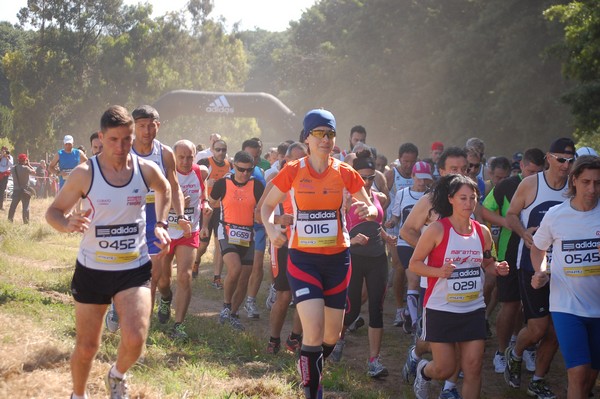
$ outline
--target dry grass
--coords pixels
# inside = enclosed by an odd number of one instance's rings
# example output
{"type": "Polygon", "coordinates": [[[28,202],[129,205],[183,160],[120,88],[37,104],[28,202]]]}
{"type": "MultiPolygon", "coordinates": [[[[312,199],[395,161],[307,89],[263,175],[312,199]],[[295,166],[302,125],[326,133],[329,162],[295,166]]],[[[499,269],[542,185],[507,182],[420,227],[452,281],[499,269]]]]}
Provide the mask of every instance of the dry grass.
{"type": "MultiPolygon", "coordinates": [[[[45,224],[42,216],[51,200],[35,199],[32,204],[32,221],[30,225],[10,224],[4,220],[5,214],[0,214],[0,315],[0,398],[67,398],[71,390],[69,358],[74,341],[72,298],[67,291],[80,236],[56,233],[45,224]]],[[[212,257],[210,247],[201,267],[200,276],[193,284],[193,296],[187,323],[192,342],[185,344],[174,343],[167,338],[167,327],[159,325],[154,318],[145,354],[131,371],[132,398],[299,398],[303,396],[299,388],[293,355],[282,353],[275,357],[266,355],[264,350],[268,335],[268,313],[264,310],[259,321],[242,320],[248,330],[242,334],[236,334],[215,322],[222,303],[222,292],[211,288],[209,282],[212,276],[212,257]]],[[[381,357],[391,373],[386,380],[374,381],[366,377],[367,331],[363,328],[348,336],[343,361],[339,364],[326,363],[324,381],[327,398],[413,398],[411,386],[402,385],[400,373],[411,338],[390,324],[395,312],[392,294],[388,293],[384,311],[385,332],[381,357]]],[[[105,333],[101,350],[94,364],[89,378],[88,391],[92,398],[107,397],[103,381],[110,364],[114,361],[118,343],[118,335],[105,333]]],[[[491,363],[495,348],[495,339],[486,341],[482,396],[487,399],[526,398],[525,389],[515,390],[507,388],[501,375],[494,374],[491,363]]],[[[560,397],[565,397],[566,376],[562,360],[558,354],[550,373],[548,381],[560,397]]],[[[265,292],[261,290],[259,304],[264,303],[265,292]]],[[[524,384],[528,383],[530,375],[523,373],[524,384]]],[[[282,334],[286,334],[291,328],[287,323],[282,334]]]]}

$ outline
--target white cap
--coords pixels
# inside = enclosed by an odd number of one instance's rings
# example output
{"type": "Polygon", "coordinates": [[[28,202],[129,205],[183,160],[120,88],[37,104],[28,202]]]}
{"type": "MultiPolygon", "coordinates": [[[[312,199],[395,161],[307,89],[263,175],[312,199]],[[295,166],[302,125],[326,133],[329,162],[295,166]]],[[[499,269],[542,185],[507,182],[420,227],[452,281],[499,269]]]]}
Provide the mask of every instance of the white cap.
{"type": "Polygon", "coordinates": [[[69,135],[65,135],[63,141],[64,144],[73,144],[74,142],[73,136],[69,135]]]}
{"type": "Polygon", "coordinates": [[[598,156],[597,152],[592,148],[590,147],[580,147],[576,152],[576,153],[578,157],[580,156],[587,155],[598,156]]]}

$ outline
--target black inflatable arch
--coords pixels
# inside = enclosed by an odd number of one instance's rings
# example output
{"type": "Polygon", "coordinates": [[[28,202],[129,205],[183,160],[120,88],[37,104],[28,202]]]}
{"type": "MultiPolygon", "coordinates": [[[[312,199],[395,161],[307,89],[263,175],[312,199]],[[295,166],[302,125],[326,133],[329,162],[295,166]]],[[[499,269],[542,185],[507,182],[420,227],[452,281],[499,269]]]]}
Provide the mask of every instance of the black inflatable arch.
{"type": "Polygon", "coordinates": [[[260,127],[271,127],[266,131],[272,131],[272,137],[263,137],[263,141],[278,141],[285,137],[290,138],[297,138],[302,125],[300,120],[286,105],[273,95],[259,92],[249,93],[235,93],[180,90],[175,90],[165,94],[156,101],[153,105],[159,112],[162,123],[183,115],[190,115],[214,117],[242,117],[257,118],[260,127]]]}

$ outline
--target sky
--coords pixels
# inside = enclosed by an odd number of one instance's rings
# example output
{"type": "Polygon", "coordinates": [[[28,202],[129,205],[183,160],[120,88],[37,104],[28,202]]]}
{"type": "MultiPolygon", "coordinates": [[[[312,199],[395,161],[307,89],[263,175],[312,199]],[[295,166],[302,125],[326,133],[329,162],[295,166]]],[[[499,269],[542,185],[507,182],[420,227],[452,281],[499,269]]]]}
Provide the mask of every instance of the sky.
{"type": "MultiPolygon", "coordinates": [[[[317,0],[214,0],[214,8],[211,16],[215,19],[222,15],[226,20],[226,26],[230,27],[236,22],[240,22],[240,30],[252,30],[257,27],[269,31],[282,31],[286,30],[291,20],[299,20],[303,12],[315,4],[317,0]]],[[[0,9],[0,21],[18,22],[17,15],[19,9],[26,6],[28,0],[3,0],[0,9]]],[[[159,16],[166,12],[179,10],[185,7],[187,0],[148,0],[153,6],[153,16],[159,16]]],[[[135,0],[124,0],[124,4],[135,4],[146,1],[135,0]]]]}

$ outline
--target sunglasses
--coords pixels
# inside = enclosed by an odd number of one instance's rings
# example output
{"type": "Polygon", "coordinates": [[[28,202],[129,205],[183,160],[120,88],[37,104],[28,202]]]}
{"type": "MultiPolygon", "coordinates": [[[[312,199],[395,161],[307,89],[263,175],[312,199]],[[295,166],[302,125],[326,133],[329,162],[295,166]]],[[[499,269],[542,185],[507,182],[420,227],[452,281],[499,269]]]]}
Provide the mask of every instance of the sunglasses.
{"type": "Polygon", "coordinates": [[[377,174],[371,174],[373,175],[365,176],[361,175],[361,178],[365,181],[373,181],[375,179],[376,175],[377,174]]]}
{"type": "Polygon", "coordinates": [[[548,154],[550,155],[556,159],[558,163],[564,164],[565,162],[572,163],[576,160],[575,159],[574,157],[570,158],[559,157],[554,154],[550,153],[548,154]]]}
{"type": "Polygon", "coordinates": [[[336,131],[334,130],[312,129],[309,133],[315,137],[319,139],[323,139],[326,135],[328,139],[336,138],[336,131]]]}
{"type": "Polygon", "coordinates": [[[474,163],[469,163],[468,168],[467,166],[467,171],[478,169],[479,169],[481,165],[480,163],[472,164],[474,163]]]}
{"type": "Polygon", "coordinates": [[[254,167],[247,168],[243,168],[236,165],[235,164],[236,169],[241,173],[251,173],[253,171],[254,167]]]}
{"type": "Polygon", "coordinates": [[[214,151],[217,152],[226,152],[227,150],[227,148],[215,148],[214,151]]]}

